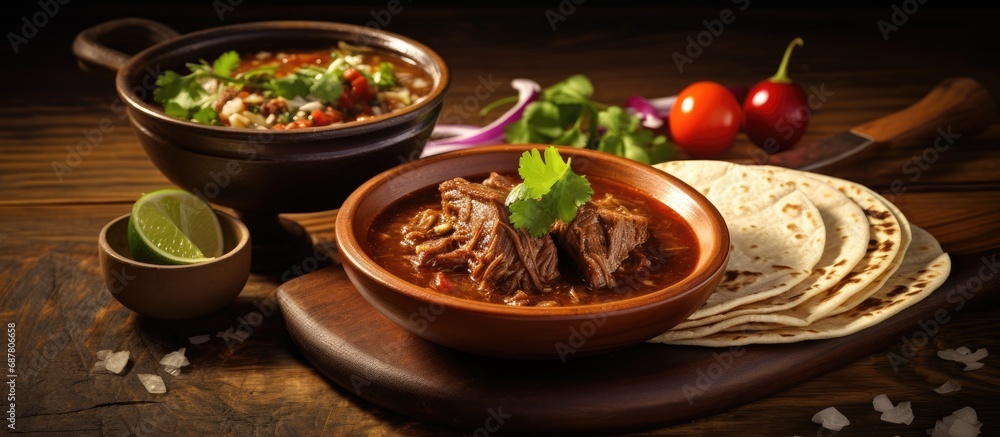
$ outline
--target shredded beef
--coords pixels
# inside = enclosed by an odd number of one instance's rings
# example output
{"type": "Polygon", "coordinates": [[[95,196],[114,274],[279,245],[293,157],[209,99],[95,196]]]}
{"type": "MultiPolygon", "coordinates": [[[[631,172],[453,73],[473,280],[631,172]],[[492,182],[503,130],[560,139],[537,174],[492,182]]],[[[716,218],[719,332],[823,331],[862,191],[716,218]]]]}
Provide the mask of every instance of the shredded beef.
{"type": "Polygon", "coordinates": [[[647,264],[648,260],[637,250],[631,261],[625,262],[637,247],[648,239],[648,219],[632,212],[614,200],[612,196],[608,195],[601,199],[586,203],[580,207],[575,218],[569,223],[557,222],[553,229],[556,239],[565,252],[572,257],[584,279],[593,290],[617,285],[615,274],[621,270],[625,272],[635,270],[647,264]]]}
{"type": "Polygon", "coordinates": [[[424,267],[451,268],[464,266],[482,291],[506,296],[521,291],[539,292],[559,277],[557,249],[551,237],[533,238],[524,230],[515,230],[510,224],[505,199],[515,184],[513,180],[493,173],[484,183],[475,183],[459,178],[443,182],[439,187],[442,198],[442,211],[425,211],[414,217],[404,230],[403,244],[414,248],[415,255],[411,260],[416,268],[424,267]]]}

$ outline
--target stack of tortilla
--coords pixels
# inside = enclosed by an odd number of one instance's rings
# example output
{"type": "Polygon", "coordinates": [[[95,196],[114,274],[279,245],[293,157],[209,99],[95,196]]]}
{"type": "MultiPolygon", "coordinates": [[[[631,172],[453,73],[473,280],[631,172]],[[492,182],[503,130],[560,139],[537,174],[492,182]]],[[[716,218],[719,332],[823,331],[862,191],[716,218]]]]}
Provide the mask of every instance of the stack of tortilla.
{"type": "Polygon", "coordinates": [[[655,166],[696,188],[714,204],[727,222],[731,240],[730,260],[722,282],[704,304],[690,318],[650,342],[723,347],[751,344],[780,343],[845,336],[875,325],[925,298],[943,283],[950,272],[951,260],[930,233],[909,223],[905,216],[889,201],[863,185],[828,176],[771,166],[748,166],[719,161],[689,160],[663,163],[655,166]]]}

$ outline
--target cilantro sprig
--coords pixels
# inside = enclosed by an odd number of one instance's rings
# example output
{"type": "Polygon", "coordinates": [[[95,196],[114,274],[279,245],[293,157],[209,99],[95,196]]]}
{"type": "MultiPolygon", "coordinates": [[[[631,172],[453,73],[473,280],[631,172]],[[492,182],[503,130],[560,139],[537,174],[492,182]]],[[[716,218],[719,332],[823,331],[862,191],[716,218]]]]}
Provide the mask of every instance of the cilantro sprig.
{"type": "Polygon", "coordinates": [[[230,76],[231,72],[238,67],[240,60],[238,53],[234,51],[225,52],[211,64],[202,59],[199,64],[187,63],[190,74],[182,75],[170,69],[158,77],[156,81],[157,87],[154,91],[154,100],[164,106],[164,112],[172,116],[205,124],[218,124],[218,115],[211,105],[218,99],[222,89],[221,85],[216,92],[210,92],[201,85],[201,79],[214,78],[227,83],[240,82],[230,76]]]}
{"type": "Polygon", "coordinates": [[[608,106],[592,100],[594,88],[587,76],[578,74],[570,77],[543,90],[539,99],[529,104],[520,119],[505,128],[505,136],[508,143],[565,145],[582,148],[588,148],[623,156],[643,163],[652,164],[669,160],[675,156],[675,151],[664,135],[655,135],[652,131],[641,126],[639,118],[626,112],[620,106],[608,106]]]}
{"type": "Polygon", "coordinates": [[[550,146],[544,150],[544,159],[537,149],[524,152],[519,161],[519,174],[524,181],[512,190],[506,200],[510,214],[509,219],[515,229],[526,229],[532,237],[538,238],[546,234],[557,219],[566,222],[573,220],[580,206],[589,201],[593,194],[593,189],[586,178],[573,172],[570,164],[571,158],[564,161],[555,146],[550,146]]]}

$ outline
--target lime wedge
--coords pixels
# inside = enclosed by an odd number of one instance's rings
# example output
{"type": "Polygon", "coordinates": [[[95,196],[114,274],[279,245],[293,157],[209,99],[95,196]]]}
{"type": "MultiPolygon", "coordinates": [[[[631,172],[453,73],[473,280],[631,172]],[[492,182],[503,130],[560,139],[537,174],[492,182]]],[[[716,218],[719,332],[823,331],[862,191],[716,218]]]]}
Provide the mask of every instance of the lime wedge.
{"type": "Polygon", "coordinates": [[[223,254],[223,239],[220,223],[211,205],[192,193],[179,189],[163,189],[142,195],[134,204],[128,224],[128,239],[133,258],[138,261],[160,264],[190,264],[203,262],[223,254]]]}

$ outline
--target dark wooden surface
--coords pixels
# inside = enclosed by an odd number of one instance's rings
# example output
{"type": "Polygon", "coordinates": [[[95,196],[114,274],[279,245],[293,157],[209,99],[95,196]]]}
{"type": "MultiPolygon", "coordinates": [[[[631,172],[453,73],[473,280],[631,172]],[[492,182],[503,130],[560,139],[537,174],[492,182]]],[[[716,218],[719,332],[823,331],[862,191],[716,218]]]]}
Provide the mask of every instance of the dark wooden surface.
{"type": "MultiPolygon", "coordinates": [[[[239,4],[219,17],[211,2],[124,6],[84,1],[67,3],[17,50],[5,46],[0,121],[0,311],[3,323],[16,323],[16,432],[79,435],[207,435],[449,435],[476,431],[425,424],[381,408],[328,381],[296,350],[274,305],[274,289],[297,272],[271,277],[254,275],[236,303],[217,314],[194,321],[166,323],[139,318],[112,299],[98,276],[96,237],[103,224],[126,212],[142,192],[170,185],[144,155],[127,121],[118,117],[111,77],[80,72],[70,52],[71,39],[82,29],[110,18],[137,16],[161,20],[183,33],[218,25],[270,19],[317,19],[364,24],[389,13],[388,29],[428,43],[447,59],[455,79],[445,103],[445,120],[480,124],[474,113],[488,101],[512,94],[507,85],[512,78],[529,77],[545,86],[575,73],[586,73],[595,84],[597,100],[620,104],[630,95],[662,96],[674,94],[690,82],[705,79],[744,86],[771,75],[786,43],[796,35],[807,42],[791,62],[795,79],[833,94],[815,113],[804,141],[813,141],[906,107],[947,76],[964,75],[978,79],[1000,96],[1000,43],[995,37],[996,10],[947,9],[928,2],[884,40],[876,22],[893,20],[890,2],[863,9],[788,10],[751,4],[680,73],[670,58],[725,8],[739,8],[740,2],[673,9],[616,9],[585,1],[552,28],[545,10],[559,11],[555,1],[512,8],[456,10],[401,2],[403,10],[389,14],[390,1],[361,6],[239,4]],[[192,363],[180,377],[166,377],[167,395],[148,395],[134,374],[153,372],[162,354],[187,346],[192,363]],[[131,350],[133,359],[126,376],[88,375],[98,349],[131,350]],[[106,128],[92,149],[85,146],[67,157],[104,119],[106,128]],[[209,342],[192,346],[189,337],[211,335],[209,342]]],[[[690,422],[638,432],[656,435],[828,435],[808,420],[816,411],[834,405],[854,422],[838,435],[922,435],[935,421],[966,405],[977,408],[987,436],[1000,421],[997,399],[1000,307],[973,304],[952,312],[953,319],[902,363],[889,359],[907,346],[903,340],[834,371],[746,405],[690,422]],[[869,402],[881,392],[895,401],[912,400],[917,419],[909,426],[881,423],[869,402]],[[935,357],[935,350],[963,346],[993,350],[983,369],[970,373],[935,357]],[[929,391],[950,378],[962,383],[963,391],[943,396],[929,391]]],[[[1000,246],[1000,125],[935,154],[929,147],[886,151],[833,174],[864,183],[889,196],[914,223],[930,231],[950,253],[969,253],[1000,246]]],[[[305,225],[319,242],[332,247],[333,211],[289,216],[305,225]]],[[[21,33],[22,19],[41,10],[36,1],[5,12],[4,30],[21,33]]],[[[751,146],[741,133],[731,154],[747,156],[751,146]]],[[[300,264],[307,270],[317,264],[307,258],[300,264]]]]}
{"type": "MultiPolygon", "coordinates": [[[[694,420],[751,402],[813,378],[892,345],[904,336],[920,341],[915,332],[953,309],[955,296],[977,276],[983,259],[1000,255],[999,249],[955,257],[948,282],[926,299],[871,328],[840,338],[787,344],[721,348],[689,347],[646,343],[590,358],[567,354],[562,360],[524,361],[491,358],[454,351],[419,338],[380,314],[356,291],[341,266],[333,266],[282,284],[275,297],[292,340],[314,366],[344,389],[385,408],[425,421],[462,429],[476,429],[484,425],[483,410],[496,412],[494,426],[513,433],[601,433],[643,430],[694,420]]],[[[971,302],[982,306],[1000,302],[1000,275],[983,283],[971,302]]]]}

